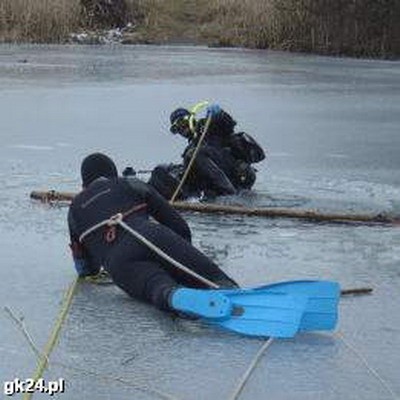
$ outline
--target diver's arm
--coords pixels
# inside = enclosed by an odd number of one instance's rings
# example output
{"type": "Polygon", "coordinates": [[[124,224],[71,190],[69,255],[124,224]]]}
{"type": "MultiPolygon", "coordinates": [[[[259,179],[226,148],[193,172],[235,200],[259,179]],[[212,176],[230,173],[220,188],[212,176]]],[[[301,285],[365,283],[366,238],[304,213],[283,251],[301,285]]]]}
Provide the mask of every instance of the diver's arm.
{"type": "Polygon", "coordinates": [[[150,215],[160,223],[166,226],[182,237],[190,242],[191,240],[191,232],[189,227],[185,220],[180,215],[168,202],[165,198],[158,193],[151,185],[137,179],[131,179],[130,177],[127,181],[136,194],[142,194],[147,205],[147,209],[150,215]]]}
{"type": "Polygon", "coordinates": [[[80,277],[98,274],[100,270],[100,266],[95,266],[91,261],[85,250],[84,246],[80,243],[79,238],[76,227],[76,222],[73,213],[72,207],[70,207],[68,215],[68,224],[70,236],[70,247],[73,259],[75,269],[80,277]]]}

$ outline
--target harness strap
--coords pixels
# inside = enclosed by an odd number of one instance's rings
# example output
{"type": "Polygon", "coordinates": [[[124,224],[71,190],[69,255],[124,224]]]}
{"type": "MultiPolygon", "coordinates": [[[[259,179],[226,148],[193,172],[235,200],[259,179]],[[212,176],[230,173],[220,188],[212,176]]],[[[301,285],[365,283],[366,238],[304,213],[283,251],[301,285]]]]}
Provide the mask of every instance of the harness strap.
{"type": "Polygon", "coordinates": [[[141,203],[139,204],[134,206],[123,213],[122,214],[122,218],[124,218],[134,213],[145,209],[146,207],[147,209],[147,204],[145,203],[141,203]]]}
{"type": "Polygon", "coordinates": [[[122,213],[118,213],[105,220],[98,223],[89,228],[85,231],[79,236],[79,242],[82,243],[85,238],[89,235],[103,226],[114,227],[119,224],[119,221],[122,221],[126,217],[134,213],[142,210],[147,207],[147,203],[141,203],[138,205],[136,205],[126,211],[122,213]]]}
{"type": "MultiPolygon", "coordinates": [[[[187,274],[193,277],[207,286],[213,288],[219,288],[219,286],[213,282],[203,277],[192,270],[171,257],[138,232],[133,229],[123,221],[124,214],[118,213],[108,219],[101,222],[97,224],[90,228],[81,235],[79,239],[80,243],[84,238],[97,229],[103,226],[115,227],[118,225],[158,255],[178,269],[187,274]]],[[[141,206],[139,209],[143,208],[142,203],[141,206]]]]}

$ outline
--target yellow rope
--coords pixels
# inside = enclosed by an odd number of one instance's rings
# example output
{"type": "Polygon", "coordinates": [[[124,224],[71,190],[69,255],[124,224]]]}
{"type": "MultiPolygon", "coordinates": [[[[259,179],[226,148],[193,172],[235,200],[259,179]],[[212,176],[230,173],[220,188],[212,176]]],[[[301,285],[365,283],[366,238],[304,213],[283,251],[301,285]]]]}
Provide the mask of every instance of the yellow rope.
{"type": "Polygon", "coordinates": [[[170,202],[172,205],[175,201],[182,187],[185,182],[194,162],[199,151],[202,143],[206,135],[210,125],[212,117],[211,113],[207,119],[205,125],[204,130],[197,144],[193,154],[182,177],[180,182],[170,200],[170,202]]]}
{"type": "MultiPolygon", "coordinates": [[[[16,316],[12,309],[5,305],[4,311],[16,325],[19,330],[21,331],[30,347],[40,362],[42,357],[47,360],[48,366],[53,365],[59,366],[67,370],[74,371],[72,372],[93,376],[105,382],[115,382],[135,389],[139,391],[152,393],[165,400],[177,400],[177,398],[169,394],[150,387],[147,384],[138,382],[133,382],[122,377],[105,374],[92,370],[81,368],[74,365],[73,366],[57,361],[51,361],[50,363],[49,357],[41,353],[24,323],[24,318],[16,316]]],[[[86,276],[84,280],[94,284],[86,276]]]]}
{"type": "MultiPolygon", "coordinates": [[[[46,344],[43,352],[37,366],[32,379],[36,382],[42,377],[48,365],[49,361],[49,357],[57,342],[63,324],[65,320],[72,302],[79,280],[77,277],[70,285],[65,294],[64,297],[59,314],[58,313],[57,319],[50,336],[46,344]]],[[[25,393],[22,400],[30,400],[34,393],[25,393]]]]}

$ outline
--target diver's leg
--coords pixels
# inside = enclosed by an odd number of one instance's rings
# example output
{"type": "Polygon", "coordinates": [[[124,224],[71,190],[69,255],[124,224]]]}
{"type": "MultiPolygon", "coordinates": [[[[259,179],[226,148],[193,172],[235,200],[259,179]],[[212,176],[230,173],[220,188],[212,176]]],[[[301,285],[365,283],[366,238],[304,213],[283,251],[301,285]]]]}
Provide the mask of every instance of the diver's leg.
{"type": "Polygon", "coordinates": [[[123,263],[114,264],[112,261],[108,264],[108,270],[115,284],[132,297],[152,304],[161,310],[171,310],[169,303],[169,299],[171,292],[179,286],[174,279],[158,264],[152,261],[139,261],[127,260],[123,263]]]}
{"type": "MultiPolygon", "coordinates": [[[[235,287],[239,286],[210,259],[187,241],[165,226],[158,224],[151,224],[141,233],[150,241],[168,255],[188,268],[205,278],[217,284],[222,287],[235,287]]],[[[205,288],[207,286],[191,276],[175,267],[158,255],[152,252],[152,259],[160,264],[170,275],[174,279],[181,284],[196,288],[205,288]]]]}

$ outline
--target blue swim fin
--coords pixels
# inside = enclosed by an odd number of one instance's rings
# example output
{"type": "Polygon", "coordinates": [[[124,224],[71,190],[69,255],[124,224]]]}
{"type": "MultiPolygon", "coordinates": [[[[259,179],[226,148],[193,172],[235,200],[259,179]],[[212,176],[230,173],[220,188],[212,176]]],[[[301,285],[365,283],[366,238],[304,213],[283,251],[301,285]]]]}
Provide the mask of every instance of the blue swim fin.
{"type": "Polygon", "coordinates": [[[217,290],[201,290],[186,288],[178,288],[172,295],[170,302],[172,308],[190,315],[198,316],[202,318],[214,320],[221,320],[229,318],[232,312],[232,305],[228,297],[224,295],[217,290]]]}
{"type": "Polygon", "coordinates": [[[294,337],[299,330],[307,299],[303,296],[293,295],[286,293],[280,293],[264,291],[257,291],[250,289],[238,289],[223,293],[230,299],[233,305],[233,311],[230,318],[216,323],[210,320],[210,322],[226,329],[239,333],[251,336],[258,336],[280,338],[287,338],[294,337]]]}
{"type": "Polygon", "coordinates": [[[275,290],[270,291],[265,288],[258,290],[251,289],[205,290],[182,288],[175,291],[172,296],[171,304],[174,309],[198,316],[201,321],[225,329],[249,336],[272,337],[278,337],[285,338],[292,337],[298,332],[308,298],[304,296],[275,290]]]}
{"type": "Polygon", "coordinates": [[[196,315],[204,322],[226,329],[249,336],[292,337],[298,332],[302,332],[334,329],[338,319],[338,304],[340,296],[340,288],[337,282],[323,281],[292,281],[272,284],[249,289],[223,289],[213,290],[177,289],[172,298],[172,305],[175,309],[196,315]]]}
{"type": "Polygon", "coordinates": [[[305,311],[301,320],[299,331],[304,331],[331,330],[335,328],[338,320],[338,305],[340,297],[340,287],[337,282],[327,281],[291,281],[266,285],[252,289],[259,292],[268,291],[266,292],[289,293],[295,295],[307,296],[307,301],[305,311]]]}

